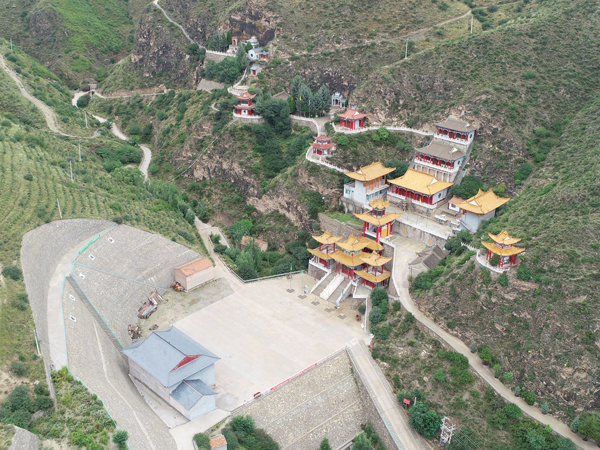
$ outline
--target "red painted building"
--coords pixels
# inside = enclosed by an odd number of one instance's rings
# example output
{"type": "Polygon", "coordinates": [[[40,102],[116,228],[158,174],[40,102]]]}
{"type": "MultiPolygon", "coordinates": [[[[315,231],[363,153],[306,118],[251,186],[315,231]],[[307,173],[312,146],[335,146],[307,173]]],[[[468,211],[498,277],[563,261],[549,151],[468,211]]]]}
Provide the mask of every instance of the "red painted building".
{"type": "Polygon", "coordinates": [[[241,96],[236,96],[241,102],[235,106],[235,114],[243,116],[249,116],[258,115],[254,112],[255,104],[253,104],[253,99],[256,95],[252,95],[245,91],[241,96]]]}
{"type": "Polygon", "coordinates": [[[319,136],[315,137],[315,141],[309,145],[312,147],[312,152],[314,155],[325,156],[330,156],[335,149],[336,145],[330,142],[332,138],[324,135],[319,136]]]}
{"type": "Polygon", "coordinates": [[[357,110],[352,108],[348,108],[344,113],[338,115],[340,118],[340,126],[351,129],[352,130],[356,130],[364,127],[366,119],[369,115],[361,113],[357,110]]]}

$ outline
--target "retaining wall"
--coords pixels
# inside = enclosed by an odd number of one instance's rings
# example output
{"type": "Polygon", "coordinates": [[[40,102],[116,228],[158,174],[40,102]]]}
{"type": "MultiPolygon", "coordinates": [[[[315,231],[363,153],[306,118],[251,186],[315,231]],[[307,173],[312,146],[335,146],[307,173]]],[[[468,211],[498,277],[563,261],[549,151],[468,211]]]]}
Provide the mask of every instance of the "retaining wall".
{"type": "Polygon", "coordinates": [[[413,240],[421,241],[427,245],[438,245],[443,248],[448,239],[447,237],[439,236],[431,232],[425,231],[407,223],[399,221],[395,221],[392,227],[392,231],[402,236],[407,237],[413,240]]]}

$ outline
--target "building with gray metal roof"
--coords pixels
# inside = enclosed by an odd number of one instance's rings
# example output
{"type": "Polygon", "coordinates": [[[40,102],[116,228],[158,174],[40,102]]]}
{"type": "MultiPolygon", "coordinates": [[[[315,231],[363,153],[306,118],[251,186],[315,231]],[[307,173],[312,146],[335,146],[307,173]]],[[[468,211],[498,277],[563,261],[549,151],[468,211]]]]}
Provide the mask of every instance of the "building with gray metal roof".
{"type": "Polygon", "coordinates": [[[210,387],[216,383],[214,363],[220,358],[176,328],[172,326],[162,331],[154,332],[148,337],[123,350],[129,361],[129,374],[145,385],[183,415],[190,420],[206,413],[216,408],[215,400],[217,393],[210,387]]]}

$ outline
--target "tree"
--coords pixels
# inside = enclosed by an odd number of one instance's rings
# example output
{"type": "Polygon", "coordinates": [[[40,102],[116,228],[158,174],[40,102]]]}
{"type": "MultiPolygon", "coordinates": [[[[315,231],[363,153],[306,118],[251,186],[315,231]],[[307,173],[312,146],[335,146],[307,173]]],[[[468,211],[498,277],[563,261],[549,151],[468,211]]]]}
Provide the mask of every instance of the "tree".
{"type": "Polygon", "coordinates": [[[317,114],[320,116],[324,114],[324,112],[328,111],[330,106],[331,96],[330,98],[330,93],[327,87],[324,84],[318,91],[315,96],[315,100],[318,106],[317,110],[317,114]]]}
{"type": "Polygon", "coordinates": [[[245,236],[250,235],[253,226],[252,222],[248,219],[243,219],[236,222],[230,227],[230,232],[236,243],[241,244],[242,237],[245,236]]]}
{"type": "Polygon", "coordinates": [[[370,443],[368,438],[365,433],[362,433],[355,437],[355,438],[353,442],[353,447],[352,445],[353,450],[371,450],[372,448],[371,443],[370,443]]]}
{"type": "Polygon", "coordinates": [[[578,430],[580,423],[580,417],[578,416],[576,416],[570,423],[569,425],[572,431],[576,433],[578,432],[578,430]]]}
{"type": "Polygon", "coordinates": [[[231,45],[232,43],[232,35],[230,31],[227,31],[227,36],[226,34],[227,41],[227,45],[231,45]]]}
{"type": "Polygon", "coordinates": [[[522,416],[522,412],[518,405],[517,405],[513,403],[507,403],[505,407],[505,411],[508,418],[514,419],[518,418],[522,416]]]}
{"type": "Polygon", "coordinates": [[[600,424],[596,416],[592,414],[587,414],[581,421],[578,428],[578,432],[583,435],[595,440],[600,440],[600,424]]]}
{"type": "Polygon", "coordinates": [[[194,435],[193,439],[197,446],[199,450],[211,450],[210,443],[210,437],[203,433],[199,433],[195,435],[194,435]]]}
{"type": "Polygon", "coordinates": [[[319,450],[332,450],[331,444],[330,446],[327,436],[321,441],[320,447],[319,445],[319,450]]]}
{"type": "Polygon", "coordinates": [[[479,348],[479,353],[478,353],[480,358],[484,364],[489,364],[491,361],[493,356],[491,350],[485,345],[484,345],[479,348]]]}
{"type": "Polygon", "coordinates": [[[410,409],[410,416],[409,423],[415,430],[428,439],[432,439],[437,437],[439,433],[442,420],[440,416],[433,410],[428,409],[426,405],[419,402],[410,409]]]}
{"type": "Polygon", "coordinates": [[[241,71],[245,70],[248,66],[249,62],[247,57],[247,53],[243,45],[244,44],[240,44],[237,49],[236,52],[236,59],[240,68],[241,71]]]}
{"type": "Polygon", "coordinates": [[[451,189],[451,194],[465,200],[477,194],[478,190],[483,188],[484,185],[480,178],[475,176],[469,175],[464,177],[459,185],[454,185],[451,189]]]}
{"type": "Polygon", "coordinates": [[[82,95],[84,96],[80,96],[77,100],[77,107],[80,108],[84,108],[88,106],[90,101],[90,96],[88,95],[82,95]]]}
{"type": "Polygon", "coordinates": [[[337,140],[337,144],[341,146],[345,146],[349,145],[349,139],[347,136],[343,135],[340,135],[337,140]]]}
{"type": "Polygon", "coordinates": [[[128,432],[123,430],[119,430],[114,433],[112,439],[113,443],[117,445],[119,449],[122,449],[126,447],[126,443],[128,439],[128,432]]]}
{"type": "Polygon", "coordinates": [[[509,281],[507,274],[504,273],[500,275],[497,281],[501,286],[505,287],[508,285],[509,281]]]}
{"type": "Polygon", "coordinates": [[[508,382],[512,382],[514,376],[512,372],[505,372],[503,375],[504,379],[508,382]]]}
{"type": "Polygon", "coordinates": [[[543,402],[540,406],[541,410],[543,414],[547,414],[549,411],[549,406],[547,402],[543,402]]]}
{"type": "Polygon", "coordinates": [[[287,101],[267,96],[266,98],[262,97],[257,104],[255,109],[273,127],[276,134],[286,137],[290,136],[291,132],[291,122],[289,105],[287,101]]]}
{"type": "Polygon", "coordinates": [[[521,392],[521,390],[522,390],[520,386],[516,386],[514,391],[514,395],[516,396],[520,396],[521,392]]]}
{"type": "Polygon", "coordinates": [[[403,176],[406,172],[408,168],[408,163],[401,161],[397,159],[392,159],[383,164],[388,168],[395,168],[395,170],[388,175],[388,179],[394,179],[403,176]]]}
{"type": "Polygon", "coordinates": [[[546,446],[546,441],[543,435],[541,435],[538,431],[534,430],[530,430],[526,436],[526,440],[532,449],[533,450],[544,450],[546,446]]]}
{"type": "Polygon", "coordinates": [[[527,281],[531,280],[532,276],[532,270],[524,264],[522,263],[517,270],[517,277],[518,279],[523,281],[527,281]]]}
{"type": "Polygon", "coordinates": [[[302,78],[297,75],[291,80],[290,85],[290,92],[292,97],[293,97],[296,101],[299,93],[300,93],[300,89],[304,84],[302,78]]]}
{"type": "Polygon", "coordinates": [[[255,268],[247,264],[240,264],[242,265],[238,265],[237,274],[244,280],[250,280],[258,278],[259,276],[255,268]]]}
{"type": "Polygon", "coordinates": [[[10,265],[5,267],[2,271],[2,275],[11,279],[15,281],[20,281],[22,277],[22,272],[17,266],[13,265],[10,265]]]}
{"type": "Polygon", "coordinates": [[[376,288],[372,290],[370,296],[373,307],[378,307],[384,315],[389,311],[389,298],[387,293],[385,289],[380,288],[376,288]]]}
{"type": "Polygon", "coordinates": [[[375,307],[370,311],[369,316],[369,320],[372,324],[376,324],[381,322],[385,320],[385,316],[382,312],[380,308],[376,307],[375,307]]]}
{"type": "Polygon", "coordinates": [[[529,405],[533,405],[536,401],[537,399],[537,395],[532,391],[525,390],[521,390],[521,396],[529,405]]]}
{"type": "Polygon", "coordinates": [[[301,111],[306,107],[308,112],[308,103],[312,96],[312,92],[310,90],[306,85],[302,84],[295,99],[297,106],[301,111]]]}
{"type": "Polygon", "coordinates": [[[253,432],[255,428],[254,421],[250,415],[238,415],[233,418],[231,422],[231,427],[234,432],[240,431],[248,434],[253,432]]]}

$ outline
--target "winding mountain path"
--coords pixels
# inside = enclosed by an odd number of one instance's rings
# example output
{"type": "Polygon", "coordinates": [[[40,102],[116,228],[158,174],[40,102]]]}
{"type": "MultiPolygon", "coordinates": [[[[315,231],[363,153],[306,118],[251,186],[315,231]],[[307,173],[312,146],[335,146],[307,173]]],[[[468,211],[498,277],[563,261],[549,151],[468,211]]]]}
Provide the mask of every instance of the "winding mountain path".
{"type": "MultiPolygon", "coordinates": [[[[143,153],[143,157],[141,163],[140,161],[139,169],[144,175],[145,179],[148,180],[149,179],[148,172],[149,166],[151,161],[152,155],[150,148],[145,145],[140,144],[139,146],[143,153]]],[[[126,141],[130,138],[122,132],[115,123],[111,123],[111,132],[118,138],[122,140],[126,141]]],[[[72,101],[73,106],[77,107],[77,102],[78,98],[86,94],[86,92],[75,92],[72,101]]],[[[107,122],[107,119],[92,114],[92,116],[101,123],[107,122]]],[[[106,98],[96,94],[94,94],[102,98],[106,98]]]]}
{"type": "Polygon", "coordinates": [[[586,450],[598,450],[598,445],[592,442],[586,442],[580,436],[573,433],[568,425],[550,415],[544,415],[539,408],[529,405],[520,397],[516,397],[512,390],[495,378],[493,373],[489,367],[484,366],[477,353],[472,353],[466,344],[456,337],[447,332],[417,308],[409,292],[409,263],[416,257],[416,253],[401,243],[405,238],[399,236],[392,239],[396,246],[394,264],[393,282],[397,289],[402,305],[407,311],[412,313],[419,322],[432,331],[456,351],[466,356],[470,365],[478,374],[494,391],[508,402],[517,404],[525,414],[545,425],[550,425],[554,431],[563,436],[570,439],[579,447],[586,450]]]}

